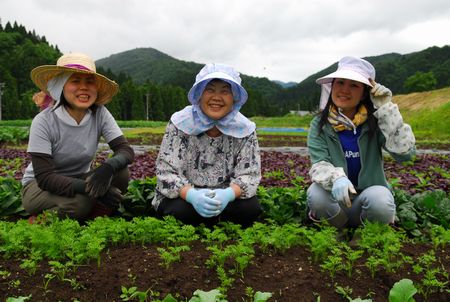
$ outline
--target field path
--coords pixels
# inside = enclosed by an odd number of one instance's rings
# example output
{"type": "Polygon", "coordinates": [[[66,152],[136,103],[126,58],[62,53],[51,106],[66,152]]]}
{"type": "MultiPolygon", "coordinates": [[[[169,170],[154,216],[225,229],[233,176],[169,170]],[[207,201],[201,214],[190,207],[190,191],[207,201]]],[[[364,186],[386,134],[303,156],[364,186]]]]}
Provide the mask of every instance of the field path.
{"type": "MultiPolygon", "coordinates": [[[[307,147],[260,147],[261,151],[265,151],[270,152],[272,151],[288,153],[296,153],[304,156],[308,155],[307,147]]],[[[131,145],[134,150],[136,154],[140,154],[151,151],[156,151],[159,149],[159,145],[131,145]]],[[[415,152],[418,154],[439,154],[448,155],[450,154],[450,150],[423,149],[420,149],[415,152]]],[[[108,145],[103,143],[104,144],[99,144],[99,149],[108,149],[108,145]]]]}

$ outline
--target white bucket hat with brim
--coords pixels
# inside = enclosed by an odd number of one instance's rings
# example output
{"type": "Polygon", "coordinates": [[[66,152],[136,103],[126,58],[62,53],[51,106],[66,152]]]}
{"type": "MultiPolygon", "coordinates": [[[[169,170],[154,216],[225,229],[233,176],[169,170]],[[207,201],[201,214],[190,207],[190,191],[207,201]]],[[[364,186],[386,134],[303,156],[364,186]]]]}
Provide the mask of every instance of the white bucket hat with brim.
{"type": "Polygon", "coordinates": [[[371,63],[363,59],[354,57],[346,56],[341,59],[338,63],[338,69],[334,72],[327,75],[316,80],[316,83],[322,85],[322,88],[320,102],[320,109],[324,109],[328,101],[331,90],[331,84],[335,78],[340,78],[352,80],[357,81],[369,86],[369,87],[373,87],[369,80],[370,79],[375,80],[375,76],[376,74],[375,69],[371,63]]]}
{"type": "Polygon", "coordinates": [[[225,81],[231,85],[233,96],[235,102],[234,106],[239,108],[246,102],[248,98],[248,94],[246,90],[241,86],[241,81],[240,74],[234,68],[230,66],[225,64],[215,63],[209,63],[204,66],[196,76],[196,80],[188,94],[188,98],[191,104],[197,105],[202,94],[206,86],[211,80],[215,79],[219,79],[225,81]]]}
{"type": "Polygon", "coordinates": [[[116,95],[119,90],[119,85],[115,82],[104,76],[96,72],[96,68],[95,63],[92,58],[82,53],[69,53],[60,57],[55,65],[44,65],[34,68],[30,73],[32,81],[43,91],[49,94],[48,87],[48,82],[52,79],[64,74],[71,73],[82,73],[95,75],[97,87],[97,99],[95,104],[103,105],[109,103],[114,95],[116,95]]]}

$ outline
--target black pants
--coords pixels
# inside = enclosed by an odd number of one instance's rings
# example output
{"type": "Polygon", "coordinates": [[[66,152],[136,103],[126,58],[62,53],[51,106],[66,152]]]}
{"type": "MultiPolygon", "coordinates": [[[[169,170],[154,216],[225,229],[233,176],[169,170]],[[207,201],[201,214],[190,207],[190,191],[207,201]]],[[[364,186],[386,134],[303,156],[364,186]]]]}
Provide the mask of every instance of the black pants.
{"type": "Polygon", "coordinates": [[[256,196],[248,199],[237,199],[229,203],[222,213],[219,215],[214,217],[208,218],[203,217],[197,213],[193,206],[185,200],[180,198],[171,199],[167,198],[164,198],[159,205],[157,211],[158,217],[162,217],[167,215],[171,215],[186,224],[194,225],[195,226],[203,223],[208,226],[211,226],[221,221],[229,221],[247,227],[253,224],[253,223],[263,211],[256,196]]]}

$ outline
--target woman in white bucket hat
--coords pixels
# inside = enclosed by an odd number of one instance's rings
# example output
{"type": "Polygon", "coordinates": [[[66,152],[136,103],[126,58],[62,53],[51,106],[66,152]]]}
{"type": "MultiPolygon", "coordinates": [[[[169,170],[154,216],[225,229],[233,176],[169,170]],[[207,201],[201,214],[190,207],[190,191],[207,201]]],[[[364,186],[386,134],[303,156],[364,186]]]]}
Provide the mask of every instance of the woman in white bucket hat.
{"type": "Polygon", "coordinates": [[[88,56],[81,53],[70,53],[60,57],[55,65],[45,65],[37,67],[31,71],[31,79],[42,91],[54,99],[56,104],[43,110],[34,118],[30,129],[29,142],[27,150],[31,157],[31,162],[26,169],[22,181],[22,202],[25,209],[31,216],[31,220],[38,214],[46,210],[55,211],[59,217],[68,217],[80,220],[105,214],[109,214],[117,208],[128,185],[129,173],[127,167],[134,159],[134,153],[110,112],[104,107],[118,91],[118,86],[115,82],[96,72],[95,62],[88,56]],[[102,136],[115,154],[91,172],[91,164],[96,154],[99,141],[102,136]]]}
{"type": "Polygon", "coordinates": [[[313,183],[308,190],[307,197],[310,218],[314,220],[326,220],[332,225],[338,228],[359,226],[365,220],[390,224],[394,223],[395,213],[394,199],[384,173],[382,149],[386,150],[398,161],[411,160],[415,150],[415,138],[410,126],[404,123],[397,105],[391,102],[392,94],[389,89],[375,82],[375,69],[367,60],[353,57],[344,57],[338,62],[338,70],[315,81],[322,86],[320,106],[321,112],[311,123],[308,139],[308,145],[312,166],[309,173],[313,183]]]}
{"type": "Polygon", "coordinates": [[[254,222],[261,212],[261,208],[256,196],[256,190],[261,178],[260,165],[260,156],[255,125],[238,111],[248,98],[246,90],[242,87],[239,73],[230,66],[223,64],[211,63],[204,66],[196,76],[196,80],[188,94],[188,98],[191,105],[173,114],[167,127],[156,163],[157,187],[153,204],[159,216],[172,215],[186,224],[196,225],[203,223],[211,225],[221,220],[228,220],[246,226],[254,222]]]}

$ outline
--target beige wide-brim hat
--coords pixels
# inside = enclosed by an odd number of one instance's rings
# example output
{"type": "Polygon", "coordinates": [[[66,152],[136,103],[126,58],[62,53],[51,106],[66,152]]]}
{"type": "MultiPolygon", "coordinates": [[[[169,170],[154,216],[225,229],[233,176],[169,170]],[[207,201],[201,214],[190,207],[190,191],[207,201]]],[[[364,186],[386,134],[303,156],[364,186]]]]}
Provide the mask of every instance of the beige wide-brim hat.
{"type": "Polygon", "coordinates": [[[112,99],[113,96],[117,94],[119,90],[119,86],[117,83],[102,75],[97,73],[95,63],[92,58],[82,53],[69,53],[60,57],[55,65],[45,65],[39,66],[33,69],[30,74],[32,80],[36,85],[40,89],[48,94],[49,94],[47,86],[49,80],[67,72],[91,74],[95,75],[98,92],[97,93],[97,99],[95,104],[102,105],[109,103],[112,99]]]}

